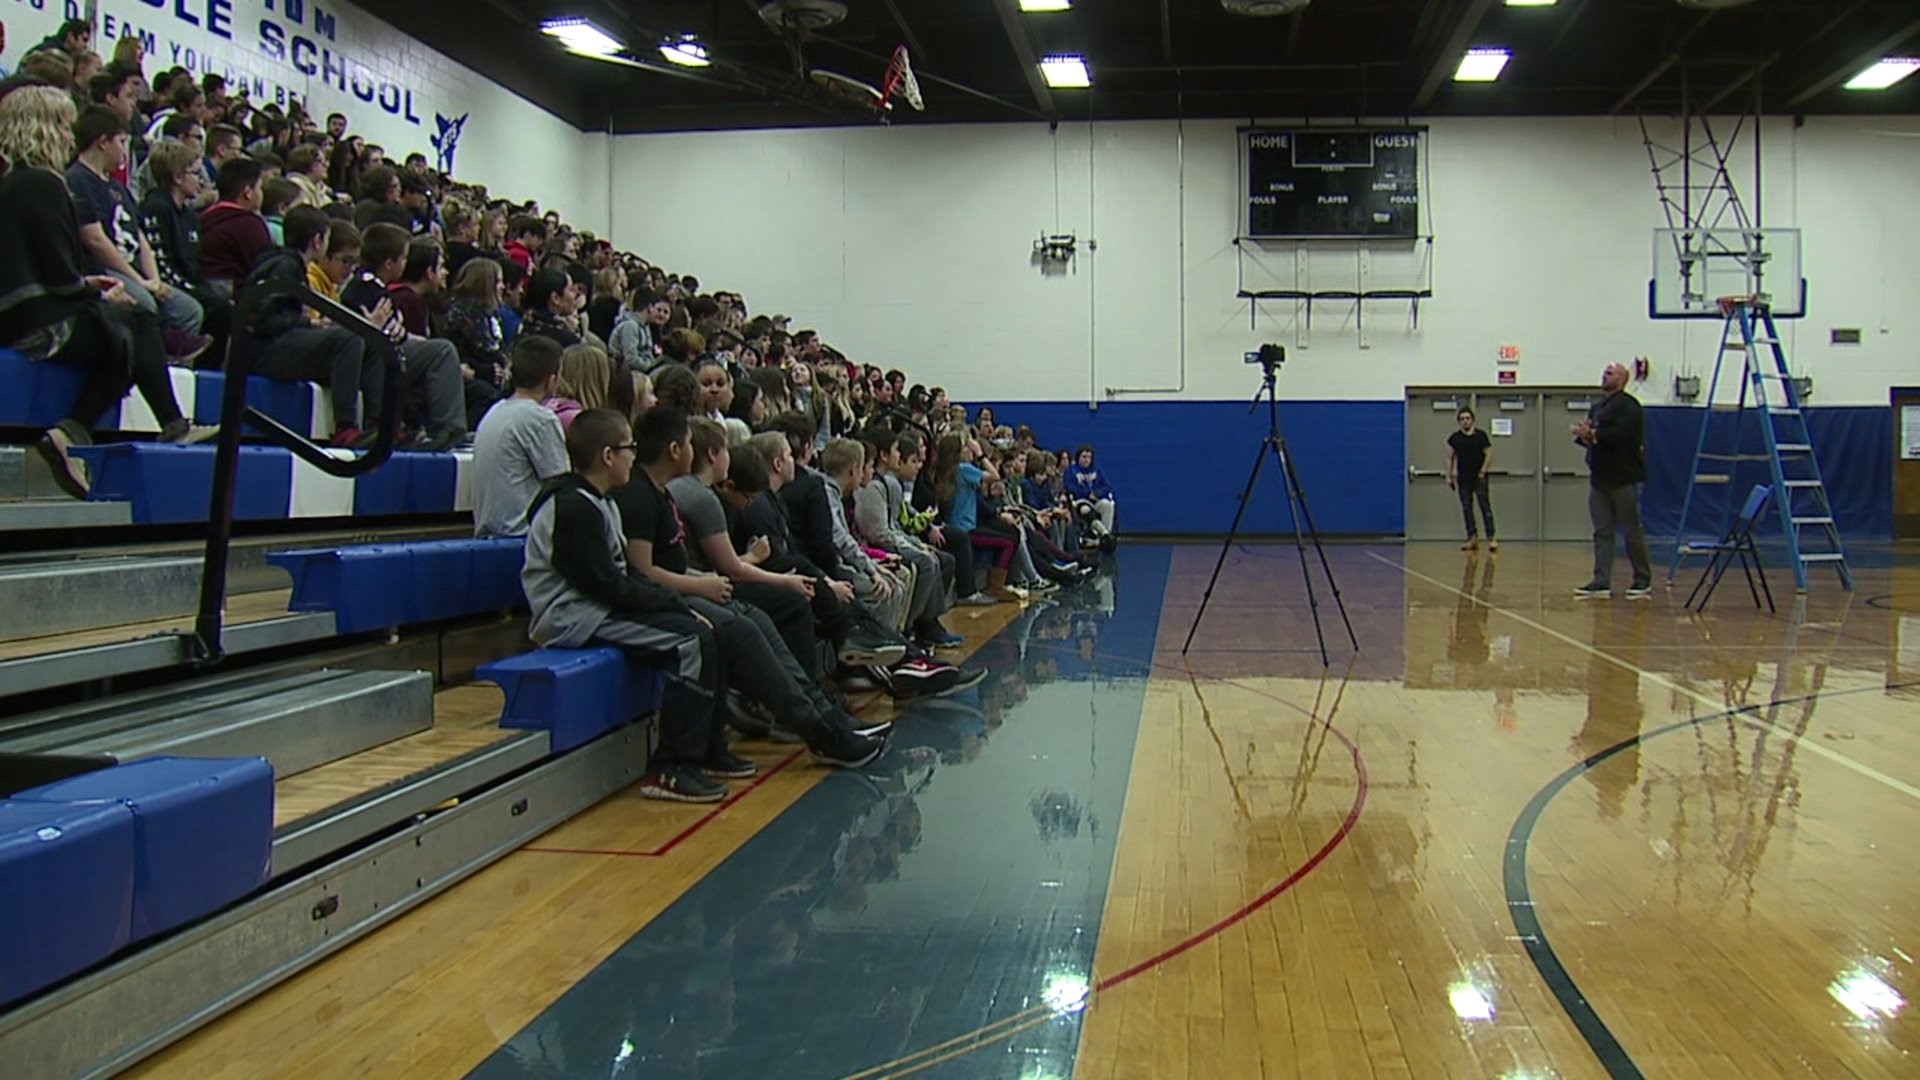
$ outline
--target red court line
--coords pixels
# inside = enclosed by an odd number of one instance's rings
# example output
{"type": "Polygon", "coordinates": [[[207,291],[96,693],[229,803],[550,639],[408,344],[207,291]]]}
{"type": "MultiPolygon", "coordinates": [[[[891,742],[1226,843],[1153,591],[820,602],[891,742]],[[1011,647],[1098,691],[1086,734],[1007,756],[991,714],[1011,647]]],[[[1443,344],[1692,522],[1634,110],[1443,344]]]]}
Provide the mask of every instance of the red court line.
{"type": "Polygon", "coordinates": [[[664,856],[775,775],[800,758],[805,751],[795,751],[760,774],[752,781],[660,846],[650,850],[572,848],[528,845],[518,849],[523,852],[651,858],[664,856]]]}

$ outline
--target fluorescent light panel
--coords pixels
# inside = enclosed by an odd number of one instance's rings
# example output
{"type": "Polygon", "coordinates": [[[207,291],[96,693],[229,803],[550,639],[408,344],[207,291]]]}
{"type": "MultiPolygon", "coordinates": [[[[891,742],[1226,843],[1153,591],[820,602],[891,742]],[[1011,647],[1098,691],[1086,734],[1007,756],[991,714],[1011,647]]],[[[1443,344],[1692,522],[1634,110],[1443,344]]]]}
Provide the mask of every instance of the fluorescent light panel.
{"type": "Polygon", "coordinates": [[[705,49],[691,34],[676,41],[663,42],[659,49],[665,59],[677,65],[687,67],[708,67],[711,62],[705,49]]]}
{"type": "Polygon", "coordinates": [[[1027,12],[1053,12],[1069,10],[1071,6],[1071,0],[1020,0],[1020,10],[1027,12]]]}
{"type": "Polygon", "coordinates": [[[1048,86],[1059,89],[1087,88],[1091,85],[1090,76],[1084,57],[1077,55],[1051,55],[1042,59],[1038,65],[1048,86]]]}
{"type": "Polygon", "coordinates": [[[1843,85],[1850,90],[1876,90],[1885,89],[1902,81],[1920,69],[1920,58],[1910,57],[1889,57],[1882,60],[1856,75],[1843,85]]]}
{"type": "Polygon", "coordinates": [[[1504,48],[1474,48],[1465,53],[1453,77],[1455,81],[1468,82],[1492,82],[1497,80],[1511,57],[1510,51],[1504,48]]]}
{"type": "Polygon", "coordinates": [[[1558,0],[1505,0],[1506,6],[1521,7],[1539,7],[1554,6],[1558,0]]]}
{"type": "Polygon", "coordinates": [[[541,25],[541,32],[562,42],[568,50],[579,54],[596,57],[605,57],[615,55],[624,49],[623,44],[584,18],[570,17],[544,20],[541,25]]]}

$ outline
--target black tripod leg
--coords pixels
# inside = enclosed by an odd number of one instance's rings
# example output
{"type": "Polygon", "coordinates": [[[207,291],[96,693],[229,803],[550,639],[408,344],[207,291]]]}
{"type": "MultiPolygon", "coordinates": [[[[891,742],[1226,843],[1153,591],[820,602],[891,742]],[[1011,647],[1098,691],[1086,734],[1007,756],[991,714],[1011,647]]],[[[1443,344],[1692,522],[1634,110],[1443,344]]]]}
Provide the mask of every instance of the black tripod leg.
{"type": "Polygon", "coordinates": [[[1263,442],[1257,453],[1248,481],[1239,498],[1239,506],[1223,544],[1199,608],[1196,613],[1181,651],[1184,656],[1190,647],[1205,613],[1212,594],[1223,568],[1225,559],[1236,540],[1238,530],[1250,503],[1267,451],[1267,444],[1263,442]]]}
{"type": "Polygon", "coordinates": [[[1353,649],[1358,652],[1360,648],[1337,582],[1334,576],[1316,525],[1312,519],[1304,488],[1300,483],[1289,454],[1285,453],[1282,444],[1282,458],[1285,465],[1289,489],[1298,500],[1301,514],[1305,521],[1323,570],[1334,597],[1337,609],[1341,615],[1353,649]]]}
{"type": "Polygon", "coordinates": [[[1290,458],[1278,437],[1270,435],[1265,444],[1278,459],[1282,470],[1287,512],[1296,543],[1296,548],[1316,636],[1324,667],[1331,667],[1318,608],[1317,593],[1312,580],[1306,554],[1306,538],[1302,531],[1302,522],[1305,517],[1305,506],[1302,502],[1296,511],[1297,489],[1290,458]]]}

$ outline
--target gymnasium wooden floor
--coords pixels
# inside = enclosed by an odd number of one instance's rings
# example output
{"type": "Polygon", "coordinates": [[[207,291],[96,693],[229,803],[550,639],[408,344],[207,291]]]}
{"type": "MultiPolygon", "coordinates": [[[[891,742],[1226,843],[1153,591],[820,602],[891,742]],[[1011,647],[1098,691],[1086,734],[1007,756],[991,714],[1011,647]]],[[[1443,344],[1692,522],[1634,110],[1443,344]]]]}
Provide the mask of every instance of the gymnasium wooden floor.
{"type": "Polygon", "coordinates": [[[783,747],[744,745],[769,771],[718,812],[614,798],[153,1059],[137,1075],[179,1077],[1145,1077],[1915,1076],[1920,1029],[1905,1004],[1920,988],[1920,726],[1920,552],[1858,552],[1855,594],[1822,580],[1802,599],[1775,575],[1780,614],[1759,614],[1733,582],[1698,616],[1662,588],[1651,601],[1576,601],[1587,554],[1580,546],[1513,545],[1495,557],[1417,545],[1328,548],[1361,651],[1356,657],[1315,568],[1332,665],[1322,669],[1293,548],[1235,549],[1190,654],[1179,651],[1219,548],[1124,547],[1110,579],[1045,608],[995,608],[954,619],[992,676],[976,693],[904,711],[886,767],[864,776],[825,773],[783,747]]]}

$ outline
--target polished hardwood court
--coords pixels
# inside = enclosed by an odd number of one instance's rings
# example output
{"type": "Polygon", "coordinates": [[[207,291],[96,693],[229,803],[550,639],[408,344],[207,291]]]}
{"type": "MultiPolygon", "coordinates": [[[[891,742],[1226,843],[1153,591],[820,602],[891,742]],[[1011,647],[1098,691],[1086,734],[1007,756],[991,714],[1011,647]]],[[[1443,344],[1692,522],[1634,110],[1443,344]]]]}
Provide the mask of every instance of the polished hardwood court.
{"type": "MultiPolygon", "coordinates": [[[[1650,600],[1576,600],[1588,554],[1574,545],[1518,545],[1476,557],[1439,545],[1330,546],[1329,561],[1362,650],[1352,653],[1324,577],[1315,580],[1332,665],[1322,667],[1294,548],[1233,549],[1190,653],[1180,652],[1219,548],[1125,549],[1105,581],[1027,611],[1005,605],[952,619],[993,679],[950,710],[903,709],[891,766],[865,778],[826,774],[788,746],[741,744],[766,772],[722,808],[663,806],[624,792],[149,1061],[149,1076],[800,1076],[1158,1077],[1911,1076],[1920,1033],[1906,1003],[1920,988],[1920,872],[1905,840],[1920,820],[1920,559],[1902,550],[1861,553],[1853,595],[1821,581],[1799,598],[1781,573],[1778,614],[1758,611],[1734,581],[1700,615],[1663,587],[1650,600]]],[[[450,737],[489,704],[478,689],[441,696],[450,737]]]]}

